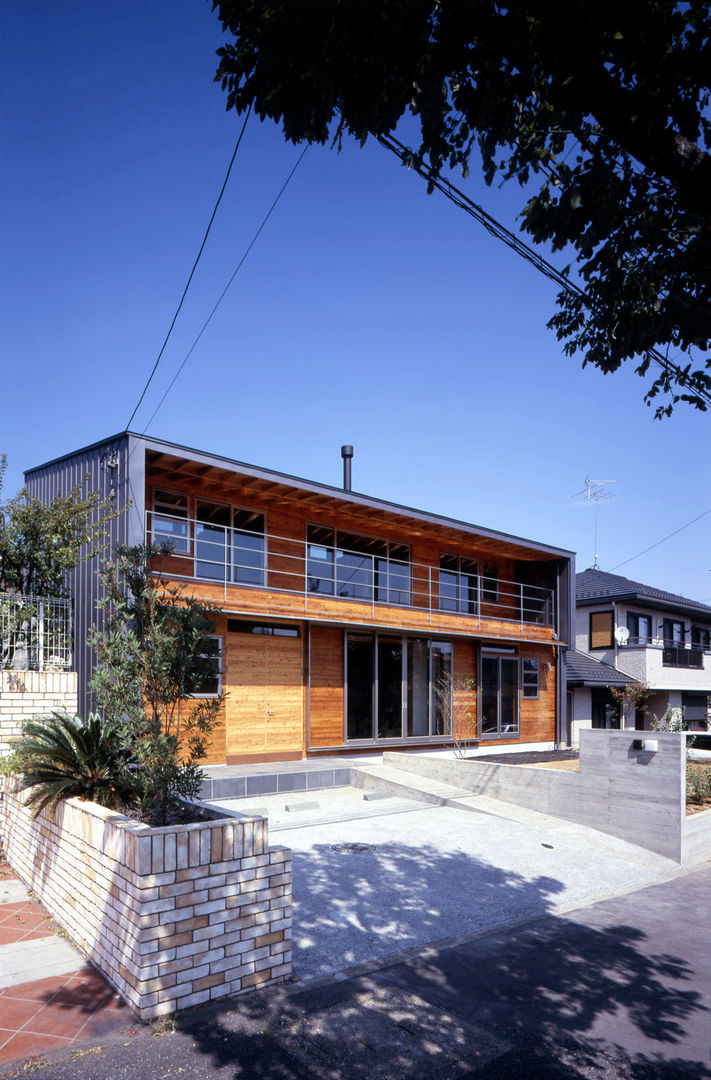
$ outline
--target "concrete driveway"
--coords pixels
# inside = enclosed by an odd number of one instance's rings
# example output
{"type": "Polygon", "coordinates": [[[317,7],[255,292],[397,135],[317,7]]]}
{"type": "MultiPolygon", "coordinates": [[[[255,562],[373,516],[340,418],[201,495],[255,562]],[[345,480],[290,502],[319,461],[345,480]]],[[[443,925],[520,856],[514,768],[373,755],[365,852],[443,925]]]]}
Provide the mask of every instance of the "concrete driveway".
{"type": "Polygon", "coordinates": [[[316,978],[405,951],[434,942],[439,944],[545,913],[560,912],[667,877],[677,866],[668,860],[596,831],[501,803],[493,814],[431,805],[401,798],[379,798],[354,787],[302,795],[232,800],[221,803],[234,810],[268,813],[272,841],[292,847],[294,858],[294,975],[301,980],[316,978]]]}

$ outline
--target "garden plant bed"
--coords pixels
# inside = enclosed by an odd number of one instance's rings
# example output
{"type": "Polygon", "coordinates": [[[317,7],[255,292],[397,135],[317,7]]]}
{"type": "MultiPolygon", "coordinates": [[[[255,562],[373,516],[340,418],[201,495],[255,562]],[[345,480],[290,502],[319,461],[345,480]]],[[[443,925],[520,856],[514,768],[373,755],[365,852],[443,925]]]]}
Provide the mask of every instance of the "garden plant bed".
{"type": "Polygon", "coordinates": [[[472,760],[496,764],[515,765],[571,771],[579,771],[579,751],[563,750],[561,751],[532,751],[516,753],[484,755],[480,755],[472,760]]]}
{"type": "Polygon", "coordinates": [[[687,795],[686,812],[687,816],[697,814],[711,809],[711,759],[690,762],[687,766],[687,795]],[[706,788],[706,793],[698,799],[692,795],[692,785],[695,779],[697,787],[706,788]]]}

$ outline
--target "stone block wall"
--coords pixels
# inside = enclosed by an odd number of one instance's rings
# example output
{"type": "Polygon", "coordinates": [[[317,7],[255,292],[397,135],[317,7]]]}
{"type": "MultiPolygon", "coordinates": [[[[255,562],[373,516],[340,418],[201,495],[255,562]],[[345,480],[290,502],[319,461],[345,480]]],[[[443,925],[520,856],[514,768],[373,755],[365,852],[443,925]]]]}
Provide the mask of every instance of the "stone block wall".
{"type": "Polygon", "coordinates": [[[65,711],[73,715],[77,710],[77,673],[71,672],[0,670],[0,756],[5,756],[11,752],[11,740],[19,736],[22,723],[37,715],[48,715],[54,710],[65,711]]]}
{"type": "Polygon", "coordinates": [[[218,820],[154,829],[98,805],[73,799],[60,804],[52,821],[44,811],[34,822],[12,780],[2,781],[0,836],[12,867],[143,1021],[282,979],[291,973],[291,854],[288,848],[269,847],[266,819],[223,812],[218,820]]]}

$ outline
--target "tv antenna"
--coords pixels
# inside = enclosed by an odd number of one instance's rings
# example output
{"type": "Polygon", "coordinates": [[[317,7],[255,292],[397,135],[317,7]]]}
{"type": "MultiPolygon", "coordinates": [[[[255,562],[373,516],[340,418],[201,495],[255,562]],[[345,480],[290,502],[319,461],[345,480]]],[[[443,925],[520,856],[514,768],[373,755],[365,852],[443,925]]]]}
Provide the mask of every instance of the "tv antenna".
{"type": "Polygon", "coordinates": [[[599,503],[601,499],[612,499],[612,493],[605,490],[608,485],[617,482],[613,480],[609,481],[594,481],[587,477],[585,478],[585,488],[573,496],[573,499],[583,495],[586,502],[594,502],[594,554],[593,569],[600,569],[598,558],[598,521],[599,503]]]}

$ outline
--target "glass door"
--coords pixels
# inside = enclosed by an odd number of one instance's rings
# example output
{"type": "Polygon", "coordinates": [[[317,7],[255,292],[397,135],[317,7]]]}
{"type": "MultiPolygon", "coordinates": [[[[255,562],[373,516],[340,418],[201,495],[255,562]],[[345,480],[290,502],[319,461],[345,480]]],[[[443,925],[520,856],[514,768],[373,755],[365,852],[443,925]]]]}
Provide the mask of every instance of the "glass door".
{"type": "Polygon", "coordinates": [[[398,738],[402,736],[403,694],[403,638],[391,638],[379,635],[377,639],[377,716],[378,720],[377,731],[377,738],[382,739],[398,738]]]}

